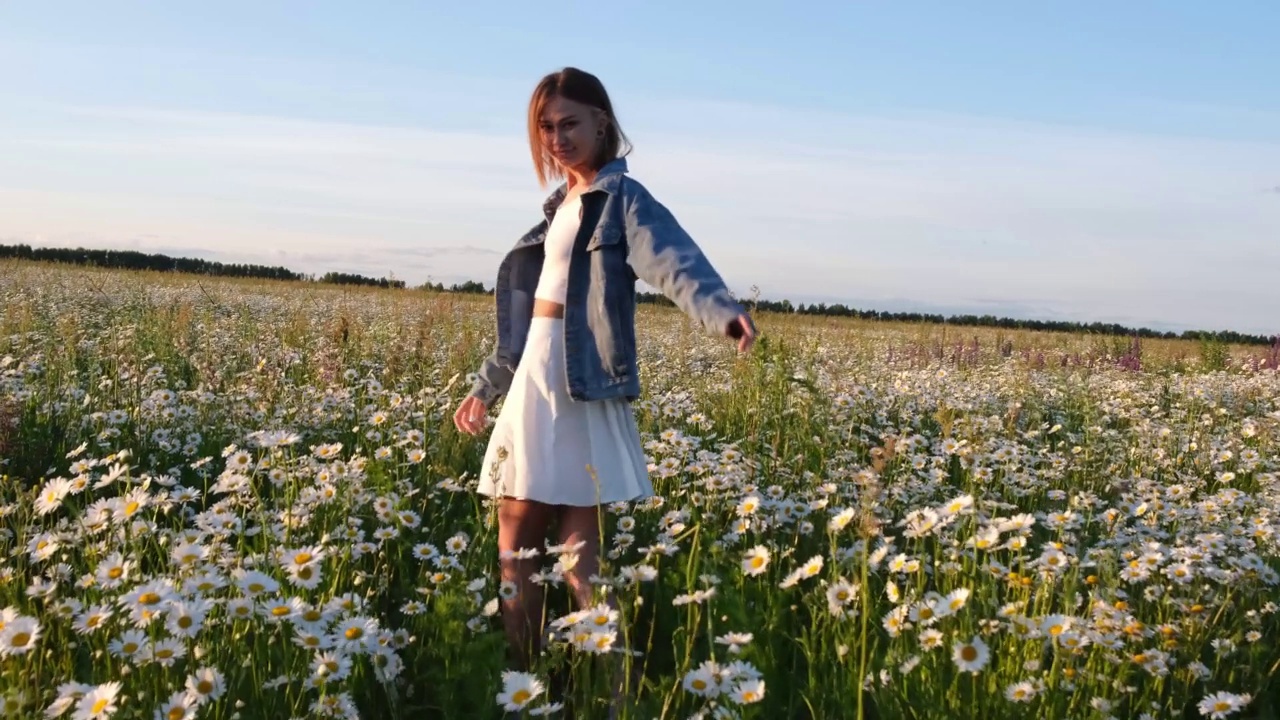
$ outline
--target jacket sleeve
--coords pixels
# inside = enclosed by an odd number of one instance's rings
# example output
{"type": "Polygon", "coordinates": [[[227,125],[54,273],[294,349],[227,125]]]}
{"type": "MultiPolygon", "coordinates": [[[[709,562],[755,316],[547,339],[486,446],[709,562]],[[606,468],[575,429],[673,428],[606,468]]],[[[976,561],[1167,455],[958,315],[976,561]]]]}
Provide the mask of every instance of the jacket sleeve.
{"type": "Polygon", "coordinates": [[[732,297],[725,283],[696,243],[680,225],[669,210],[638,185],[633,185],[624,202],[625,226],[628,249],[628,261],[637,276],[672,300],[682,311],[700,324],[707,332],[722,335],[739,315],[746,314],[745,308],[732,297]]]}
{"type": "Polygon", "coordinates": [[[490,408],[498,399],[509,390],[514,376],[514,368],[499,358],[496,351],[485,359],[477,373],[469,395],[479,398],[486,408],[490,408]]]}

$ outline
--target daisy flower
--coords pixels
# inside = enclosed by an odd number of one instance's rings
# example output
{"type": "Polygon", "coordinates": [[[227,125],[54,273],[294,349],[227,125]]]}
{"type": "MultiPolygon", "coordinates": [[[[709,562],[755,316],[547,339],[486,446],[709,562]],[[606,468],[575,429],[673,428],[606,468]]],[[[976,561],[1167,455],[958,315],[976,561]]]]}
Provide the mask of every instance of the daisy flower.
{"type": "Polygon", "coordinates": [[[495,700],[505,710],[509,712],[518,712],[525,709],[534,699],[544,691],[544,684],[534,675],[527,673],[512,671],[502,672],[503,690],[497,694],[495,700]]]}
{"type": "Polygon", "coordinates": [[[376,639],[378,628],[377,622],[370,618],[356,616],[340,622],[333,630],[332,637],[335,647],[345,652],[358,652],[368,650],[376,639]]]}
{"type": "Polygon", "coordinates": [[[720,694],[721,689],[714,662],[706,661],[699,668],[687,672],[683,680],[683,686],[686,691],[704,697],[714,697],[720,694]]]}
{"type": "Polygon", "coordinates": [[[111,641],[108,645],[108,649],[111,654],[119,658],[125,659],[138,657],[148,641],[147,634],[134,628],[125,632],[118,638],[111,641]]]}
{"type": "Polygon", "coordinates": [[[1251,702],[1252,698],[1249,694],[1242,694],[1238,695],[1223,691],[1219,691],[1202,699],[1197,706],[1200,713],[1214,720],[1219,720],[1237,712],[1245,707],[1251,702]]]}
{"type": "Polygon", "coordinates": [[[120,682],[113,681],[99,685],[83,695],[77,704],[75,712],[73,716],[74,720],[98,720],[109,718],[117,709],[116,700],[122,686],[120,682]]]}
{"type": "Polygon", "coordinates": [[[1030,682],[1022,681],[1010,685],[1006,688],[1004,694],[1007,700],[1014,702],[1031,702],[1037,693],[1035,685],[1030,682]]]}
{"type": "Polygon", "coordinates": [[[72,628],[79,634],[86,635],[101,629],[113,613],[110,608],[104,605],[94,605],[82,611],[76,618],[72,628]]]}
{"type": "Polygon", "coordinates": [[[180,690],[173,693],[168,700],[157,709],[154,716],[155,720],[193,720],[196,708],[187,692],[180,690]]]}
{"type": "Polygon", "coordinates": [[[768,548],[762,545],[757,545],[746,553],[741,563],[743,573],[749,576],[757,576],[763,573],[767,568],[771,558],[771,554],[768,548]]]}
{"type": "Polygon", "coordinates": [[[740,654],[742,646],[749,644],[753,638],[752,633],[738,633],[730,632],[715,639],[718,644],[726,645],[727,649],[730,654],[740,654]]]}
{"type": "Polygon", "coordinates": [[[0,632],[0,658],[11,656],[25,655],[33,649],[41,634],[41,627],[38,621],[34,618],[19,615],[10,620],[6,620],[3,628],[0,632]]]}
{"type": "Polygon", "coordinates": [[[978,673],[987,663],[990,656],[988,647],[980,637],[975,636],[967,642],[958,643],[953,646],[952,658],[958,669],[963,672],[978,673]]]}
{"type": "Polygon", "coordinates": [[[224,677],[216,668],[208,667],[202,667],[192,675],[188,676],[185,683],[185,687],[187,695],[194,705],[199,705],[209,702],[217,701],[227,691],[224,677]]]}
{"type": "Polygon", "coordinates": [[[761,679],[756,679],[752,680],[746,680],[737,684],[729,694],[730,699],[737,704],[750,704],[758,702],[763,699],[765,691],[765,682],[761,679]]]}

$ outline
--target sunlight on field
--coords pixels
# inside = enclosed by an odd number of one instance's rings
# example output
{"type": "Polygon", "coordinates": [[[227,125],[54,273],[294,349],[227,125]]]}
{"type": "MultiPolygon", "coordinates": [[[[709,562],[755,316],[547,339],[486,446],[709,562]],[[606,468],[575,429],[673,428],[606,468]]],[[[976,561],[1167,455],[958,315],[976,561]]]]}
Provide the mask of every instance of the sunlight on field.
{"type": "Polygon", "coordinates": [[[619,588],[621,611],[573,613],[560,573],[574,558],[561,547],[544,551],[548,630],[556,636],[534,678],[505,677],[493,511],[471,493],[485,445],[453,430],[450,417],[493,338],[492,298],[100,271],[9,262],[0,269],[0,674],[1,716],[184,718],[499,717],[504,707],[560,714],[548,678],[568,674],[573,717],[603,717],[609,708],[605,654],[625,657],[639,683],[620,707],[622,717],[1001,718],[1273,717],[1277,623],[1276,516],[1280,503],[1280,372],[1261,369],[1247,347],[1208,359],[1197,344],[971,329],[764,316],[755,354],[738,358],[726,339],[705,337],[673,310],[646,306],[639,315],[645,395],[636,405],[659,499],[606,508],[607,578],[619,588]]]}

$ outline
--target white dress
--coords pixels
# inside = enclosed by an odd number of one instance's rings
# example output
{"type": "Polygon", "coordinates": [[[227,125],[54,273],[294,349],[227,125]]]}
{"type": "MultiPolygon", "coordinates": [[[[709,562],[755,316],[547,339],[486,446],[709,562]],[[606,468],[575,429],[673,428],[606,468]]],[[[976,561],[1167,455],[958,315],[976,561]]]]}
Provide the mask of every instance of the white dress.
{"type": "MultiPolygon", "coordinates": [[[[585,507],[644,498],[654,495],[632,405],[623,398],[595,401],[575,401],[568,394],[562,318],[533,317],[523,352],[489,440],[477,488],[481,495],[531,500],[549,504],[585,507]]],[[[576,199],[562,204],[549,228],[545,244],[546,258],[536,296],[562,302],[568,264],[579,223],[579,205],[576,199]]]]}

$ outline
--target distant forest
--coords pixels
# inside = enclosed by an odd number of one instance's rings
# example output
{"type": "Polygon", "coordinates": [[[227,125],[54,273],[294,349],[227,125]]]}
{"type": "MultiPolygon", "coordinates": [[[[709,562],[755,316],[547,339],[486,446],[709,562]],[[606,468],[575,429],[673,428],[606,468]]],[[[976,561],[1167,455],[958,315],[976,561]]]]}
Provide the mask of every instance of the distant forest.
{"type": "MultiPolygon", "coordinates": [[[[760,300],[743,301],[752,310],[803,315],[859,318],[866,320],[991,327],[1162,339],[1182,339],[1209,342],[1261,345],[1280,344],[1280,335],[1272,337],[1239,333],[1234,331],[1185,331],[1181,333],[1127,327],[1114,323],[1029,320],[998,317],[990,315],[944,315],[913,312],[892,312],[853,308],[840,304],[794,304],[788,300],[760,300]]],[[[328,272],[319,278],[284,268],[239,263],[224,263],[194,258],[176,258],[165,255],[126,250],[35,248],[24,244],[12,245],[0,244],[0,258],[14,258],[111,268],[176,272],[217,276],[257,278],[345,285],[375,286],[385,288],[406,288],[406,281],[389,278],[373,278],[351,273],[328,272]]],[[[414,289],[469,294],[490,294],[494,292],[475,280],[449,286],[428,282],[414,289]]],[[[638,292],[638,302],[672,306],[670,299],[658,293],[638,292]]]]}

